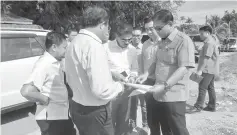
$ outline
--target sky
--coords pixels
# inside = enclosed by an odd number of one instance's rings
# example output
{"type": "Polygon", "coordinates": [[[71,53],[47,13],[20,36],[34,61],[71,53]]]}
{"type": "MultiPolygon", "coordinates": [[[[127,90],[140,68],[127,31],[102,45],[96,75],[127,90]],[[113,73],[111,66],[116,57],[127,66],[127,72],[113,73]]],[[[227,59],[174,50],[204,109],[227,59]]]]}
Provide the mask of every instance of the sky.
{"type": "Polygon", "coordinates": [[[237,0],[227,1],[228,0],[205,1],[198,0],[194,1],[186,1],[182,6],[178,8],[178,12],[177,12],[180,19],[180,16],[191,17],[194,22],[195,23],[200,24],[204,24],[206,15],[207,15],[207,17],[211,15],[217,15],[221,17],[223,17],[225,10],[227,10],[231,12],[234,8],[237,12],[237,0]]]}

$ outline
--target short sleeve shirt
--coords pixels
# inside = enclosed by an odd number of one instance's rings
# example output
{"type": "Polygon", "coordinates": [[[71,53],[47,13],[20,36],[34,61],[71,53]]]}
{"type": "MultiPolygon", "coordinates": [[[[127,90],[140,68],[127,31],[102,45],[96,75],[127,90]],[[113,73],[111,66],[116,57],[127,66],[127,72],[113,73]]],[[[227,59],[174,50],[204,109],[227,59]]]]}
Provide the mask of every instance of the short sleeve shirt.
{"type": "Polygon", "coordinates": [[[203,61],[205,57],[209,57],[208,62],[207,60],[207,64],[204,68],[202,72],[204,73],[213,74],[217,74],[219,71],[219,59],[218,46],[215,44],[217,44],[215,40],[211,37],[208,38],[204,41],[204,45],[201,51],[200,50],[200,54],[199,63],[203,61]]]}
{"type": "MultiPolygon", "coordinates": [[[[167,39],[160,41],[156,56],[156,84],[161,84],[168,80],[175,71],[180,67],[186,67],[193,68],[195,67],[194,50],[194,45],[192,41],[188,36],[181,32],[179,32],[176,28],[169,36],[167,39]]],[[[189,75],[191,75],[187,73],[184,77],[175,84],[163,97],[159,98],[158,97],[158,96],[154,94],[153,96],[157,101],[164,102],[186,101],[188,98],[189,93],[188,92],[188,88],[187,86],[189,82],[189,75]]]]}
{"type": "Polygon", "coordinates": [[[35,65],[31,74],[29,78],[25,83],[26,84],[33,83],[34,86],[44,95],[50,98],[49,104],[47,106],[41,105],[37,105],[36,114],[35,113],[36,120],[57,120],[68,119],[69,104],[68,99],[68,93],[66,87],[64,83],[64,76],[62,68],[62,64],[58,61],[50,54],[46,51],[39,59],[35,64],[35,65]]]}
{"type": "MultiPolygon", "coordinates": [[[[142,50],[142,54],[143,66],[143,73],[149,70],[149,68],[155,60],[156,56],[156,54],[158,46],[156,42],[151,41],[151,39],[148,39],[148,40],[144,42],[142,50]]],[[[148,77],[150,79],[156,80],[155,79],[155,74],[153,74],[148,77]]]]}

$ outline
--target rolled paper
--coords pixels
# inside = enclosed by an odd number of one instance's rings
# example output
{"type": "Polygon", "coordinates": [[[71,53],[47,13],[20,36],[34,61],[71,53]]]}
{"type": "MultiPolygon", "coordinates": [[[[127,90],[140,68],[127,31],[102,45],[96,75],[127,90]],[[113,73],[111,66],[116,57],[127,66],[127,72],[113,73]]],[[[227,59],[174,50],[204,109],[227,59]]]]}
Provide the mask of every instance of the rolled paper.
{"type": "Polygon", "coordinates": [[[142,94],[144,94],[148,91],[140,89],[137,89],[133,91],[132,92],[128,97],[134,96],[142,94]]]}
{"type": "Polygon", "coordinates": [[[159,91],[164,89],[164,86],[162,85],[156,85],[152,86],[148,85],[134,84],[130,83],[126,83],[125,85],[135,88],[134,92],[133,90],[132,92],[129,96],[129,97],[138,95],[143,94],[144,94],[149,91],[151,90],[152,87],[152,91],[154,92],[155,95],[156,91],[159,91]]]}
{"type": "Polygon", "coordinates": [[[130,87],[134,87],[133,88],[142,90],[149,91],[151,87],[154,87],[149,85],[136,84],[130,83],[126,83],[124,84],[130,87]]]}

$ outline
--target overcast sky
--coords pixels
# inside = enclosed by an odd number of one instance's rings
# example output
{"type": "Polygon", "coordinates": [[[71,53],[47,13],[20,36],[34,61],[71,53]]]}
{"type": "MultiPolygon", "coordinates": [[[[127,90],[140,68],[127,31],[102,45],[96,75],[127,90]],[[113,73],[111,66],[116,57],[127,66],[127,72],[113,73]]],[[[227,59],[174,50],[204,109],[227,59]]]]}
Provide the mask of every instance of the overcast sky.
{"type": "Polygon", "coordinates": [[[237,0],[228,1],[222,0],[217,1],[217,0],[215,1],[186,1],[180,8],[179,6],[178,13],[179,18],[181,16],[190,17],[193,19],[194,23],[200,24],[204,24],[205,22],[205,18],[206,14],[208,16],[213,15],[217,15],[221,17],[224,15],[224,11],[226,10],[231,11],[234,9],[235,9],[237,13],[237,0]]]}

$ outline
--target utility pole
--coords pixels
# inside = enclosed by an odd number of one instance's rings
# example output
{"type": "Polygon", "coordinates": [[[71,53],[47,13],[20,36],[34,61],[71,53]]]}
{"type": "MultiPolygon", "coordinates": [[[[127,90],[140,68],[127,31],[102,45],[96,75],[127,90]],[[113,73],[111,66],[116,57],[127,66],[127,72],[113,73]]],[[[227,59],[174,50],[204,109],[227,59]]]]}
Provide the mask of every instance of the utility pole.
{"type": "Polygon", "coordinates": [[[206,20],[205,24],[207,25],[207,14],[206,16],[206,20]]]}
{"type": "Polygon", "coordinates": [[[133,26],[134,28],[136,24],[135,21],[135,8],[134,10],[135,7],[133,2],[133,26]]]}
{"type": "Polygon", "coordinates": [[[230,20],[229,22],[229,38],[231,34],[230,25],[230,20]]]}

